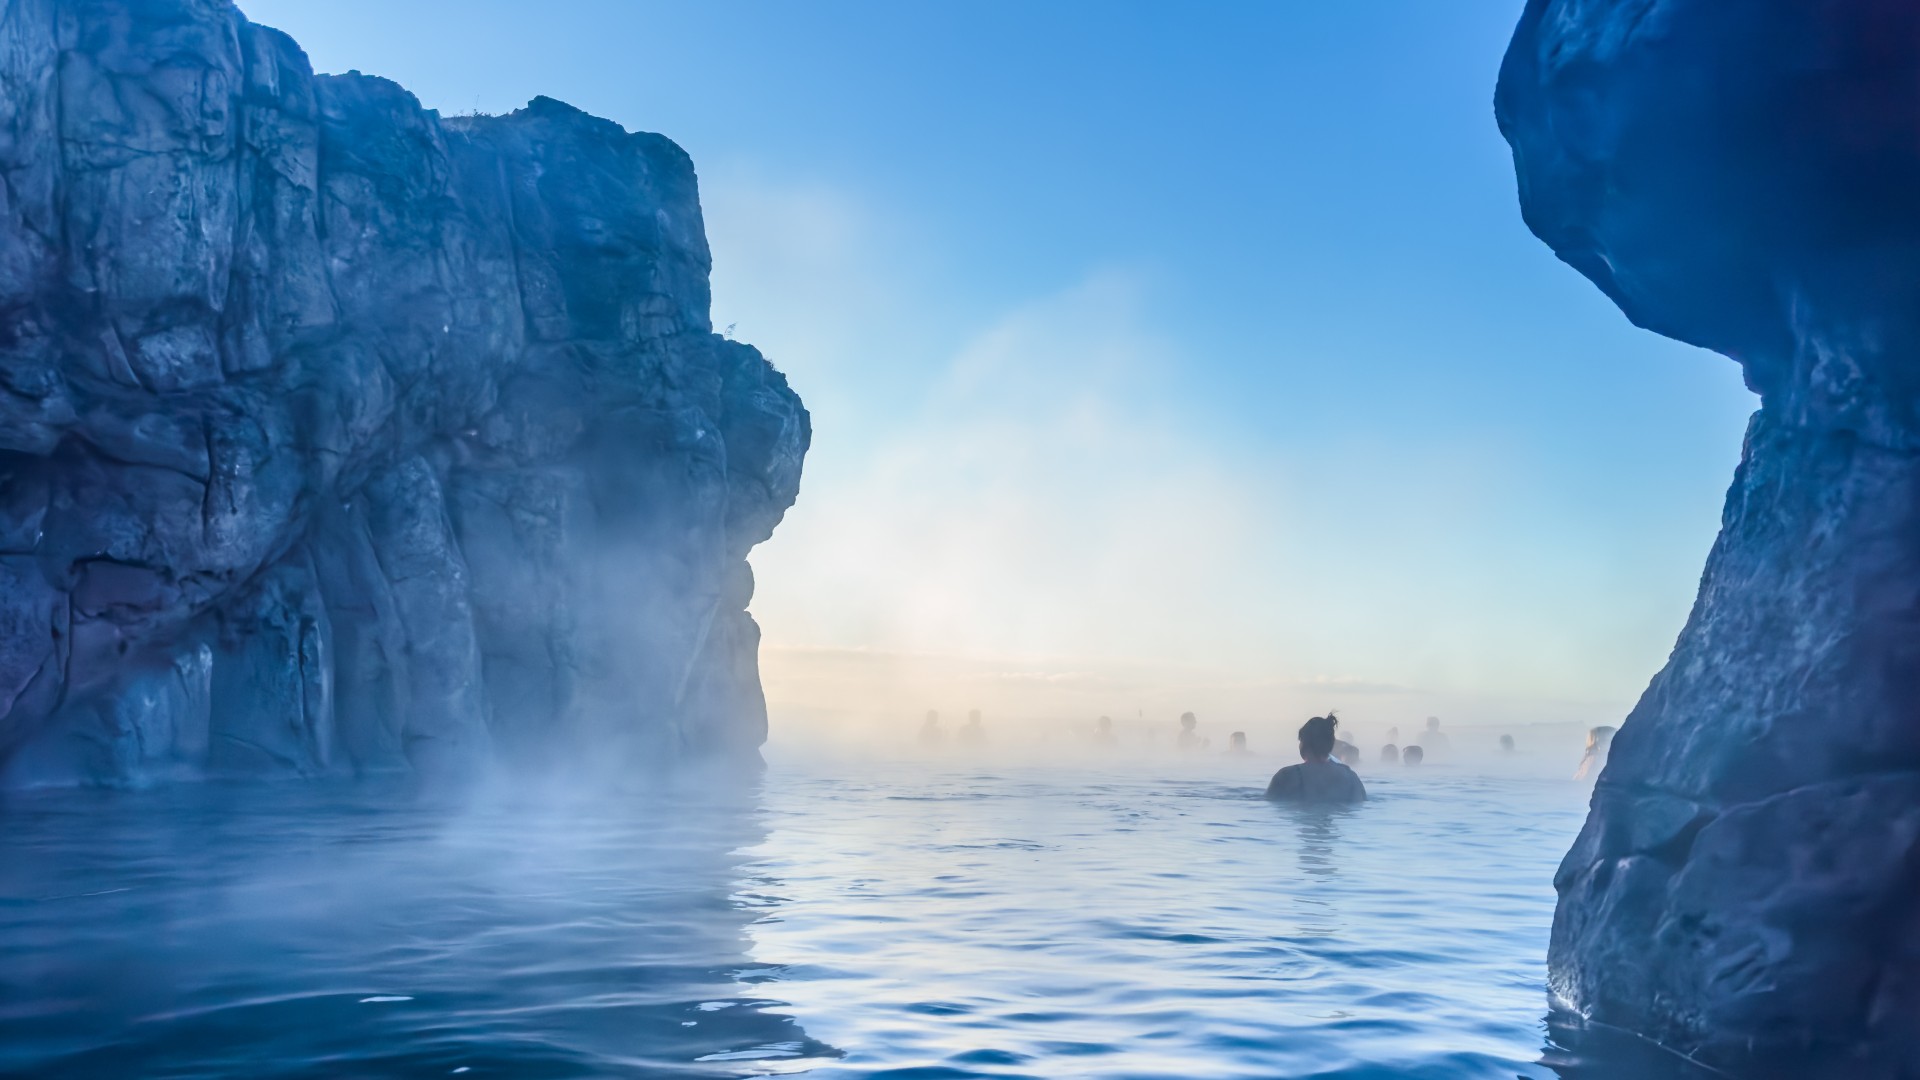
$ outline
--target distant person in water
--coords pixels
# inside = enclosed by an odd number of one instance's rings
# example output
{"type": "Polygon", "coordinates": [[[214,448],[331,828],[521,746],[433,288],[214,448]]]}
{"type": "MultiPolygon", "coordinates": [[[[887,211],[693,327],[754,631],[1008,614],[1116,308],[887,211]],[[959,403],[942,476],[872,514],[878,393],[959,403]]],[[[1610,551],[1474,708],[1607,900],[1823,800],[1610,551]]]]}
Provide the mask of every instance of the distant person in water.
{"type": "Polygon", "coordinates": [[[1111,747],[1116,746],[1118,741],[1113,729],[1113,722],[1110,716],[1103,715],[1097,718],[1093,740],[1096,745],[1104,747],[1111,747]]]}
{"type": "Polygon", "coordinates": [[[1510,754],[1515,752],[1516,747],[1514,738],[1509,734],[1502,734],[1499,741],[1502,751],[1510,754]]]}
{"type": "Polygon", "coordinates": [[[1336,737],[1332,755],[1334,759],[1351,767],[1357,766],[1361,759],[1360,752],[1357,746],[1344,740],[1336,737]]]}
{"type": "Polygon", "coordinates": [[[1416,766],[1421,764],[1424,758],[1423,749],[1419,744],[1407,746],[1402,753],[1401,760],[1406,766],[1416,766]]]}
{"type": "Polygon", "coordinates": [[[1242,731],[1237,731],[1230,734],[1230,744],[1226,754],[1230,756],[1243,757],[1252,755],[1248,747],[1246,733],[1242,731]]]}
{"type": "Polygon", "coordinates": [[[1451,745],[1449,736],[1440,730],[1439,718],[1430,716],[1426,721],[1426,729],[1417,741],[1423,752],[1423,756],[1431,755],[1441,759],[1450,755],[1451,745]]]}
{"type": "Polygon", "coordinates": [[[1347,766],[1331,759],[1336,742],[1335,729],[1338,720],[1330,714],[1309,719],[1299,731],[1299,751],[1303,763],[1282,768],[1273,777],[1266,792],[1266,798],[1278,801],[1315,804],[1346,804],[1364,801],[1366,797],[1364,786],[1356,774],[1347,766]]]}
{"type": "Polygon", "coordinates": [[[943,744],[945,737],[945,732],[940,727],[938,711],[929,710],[925,715],[918,733],[918,740],[923,745],[931,746],[943,744]]]}
{"type": "Polygon", "coordinates": [[[1586,746],[1580,763],[1573,777],[1578,780],[1596,778],[1604,767],[1610,752],[1610,746],[1617,729],[1612,726],[1603,726],[1590,729],[1586,746]]]}
{"type": "Polygon", "coordinates": [[[1387,736],[1387,740],[1380,753],[1380,761],[1390,763],[1398,763],[1401,759],[1401,750],[1398,744],[1400,737],[1398,727],[1390,727],[1387,736]]]}
{"type": "Polygon", "coordinates": [[[1206,746],[1206,741],[1197,734],[1197,718],[1193,712],[1184,712],[1179,718],[1180,730],[1176,742],[1178,747],[1184,751],[1198,750],[1206,746]]]}
{"type": "Polygon", "coordinates": [[[967,722],[958,732],[956,738],[958,743],[962,745],[976,747],[985,745],[987,738],[983,725],[981,712],[977,709],[969,712],[967,722]]]}

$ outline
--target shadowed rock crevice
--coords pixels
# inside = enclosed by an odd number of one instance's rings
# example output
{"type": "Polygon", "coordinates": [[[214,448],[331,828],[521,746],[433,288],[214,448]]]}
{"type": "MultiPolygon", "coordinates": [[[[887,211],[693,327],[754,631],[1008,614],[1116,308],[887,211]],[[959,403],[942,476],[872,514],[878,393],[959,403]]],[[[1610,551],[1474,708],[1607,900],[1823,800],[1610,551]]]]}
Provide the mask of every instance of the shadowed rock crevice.
{"type": "Polygon", "coordinates": [[[1890,0],[1766,1],[1735,5],[1698,0],[1529,0],[1501,71],[1496,113],[1513,150],[1526,223],[1566,261],[1593,280],[1639,325],[1731,356],[1760,397],[1695,606],[1670,659],[1622,726],[1581,836],[1562,865],[1550,960],[1553,990],[1581,1013],[1741,1072],[1802,1077],[1920,1076],[1920,784],[1920,7],[1890,0]]]}
{"type": "Polygon", "coordinates": [[[0,0],[0,783],[131,782],[214,773],[322,776],[410,769],[464,774],[497,760],[622,771],[715,752],[752,758],[765,733],[747,552],[768,537],[796,496],[811,426],[797,395],[756,350],[711,333],[707,250],[692,163],[676,145],[541,97],[510,116],[441,118],[391,81],[359,75],[317,76],[289,37],[246,21],[227,0],[0,0]]]}

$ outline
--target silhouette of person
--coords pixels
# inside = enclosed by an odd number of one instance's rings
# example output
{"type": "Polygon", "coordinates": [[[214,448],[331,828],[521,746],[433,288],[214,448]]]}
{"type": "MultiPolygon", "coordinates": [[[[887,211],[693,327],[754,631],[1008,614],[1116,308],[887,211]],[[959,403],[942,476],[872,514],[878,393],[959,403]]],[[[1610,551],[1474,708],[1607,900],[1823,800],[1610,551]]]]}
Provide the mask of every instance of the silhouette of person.
{"type": "Polygon", "coordinates": [[[1247,744],[1247,737],[1245,731],[1237,731],[1230,734],[1230,744],[1227,752],[1228,756],[1252,756],[1247,744]]]}
{"type": "Polygon", "coordinates": [[[1118,740],[1113,730],[1113,722],[1110,716],[1103,715],[1097,718],[1093,740],[1096,745],[1104,747],[1111,747],[1117,745],[1118,740]]]}
{"type": "Polygon", "coordinates": [[[1399,763],[1401,759],[1401,749],[1393,743],[1389,742],[1382,747],[1379,756],[1380,761],[1384,763],[1399,763]]]}
{"type": "Polygon", "coordinates": [[[1337,720],[1331,714],[1309,719],[1299,730],[1299,751],[1303,763],[1282,768],[1273,777],[1266,791],[1266,798],[1278,801],[1315,804],[1344,804],[1364,801],[1366,797],[1364,786],[1356,774],[1347,766],[1331,759],[1336,740],[1335,731],[1337,720]]]}
{"type": "Polygon", "coordinates": [[[939,722],[939,712],[930,709],[925,715],[918,733],[918,740],[922,745],[933,746],[943,744],[945,737],[945,733],[941,728],[939,722]]]}
{"type": "Polygon", "coordinates": [[[1574,776],[1578,780],[1596,778],[1604,767],[1610,753],[1611,744],[1617,729],[1612,726],[1602,725],[1590,729],[1583,756],[1574,776]]]}
{"type": "Polygon", "coordinates": [[[1425,755],[1422,747],[1417,744],[1406,747],[1402,753],[1401,760],[1406,766],[1416,766],[1421,764],[1425,755]]]}
{"type": "Polygon", "coordinates": [[[1499,742],[1503,752],[1511,754],[1516,750],[1515,739],[1509,734],[1501,734],[1499,742]]]}
{"type": "Polygon", "coordinates": [[[1338,761],[1351,767],[1359,765],[1361,759],[1360,752],[1357,746],[1342,739],[1336,738],[1332,756],[1338,761]]]}
{"type": "Polygon", "coordinates": [[[1197,733],[1197,718],[1193,712],[1184,712],[1180,717],[1180,730],[1176,742],[1178,747],[1185,752],[1198,749],[1204,745],[1204,741],[1197,733]]]}
{"type": "Polygon", "coordinates": [[[1440,730],[1439,718],[1430,716],[1426,721],[1426,729],[1421,735],[1418,742],[1423,751],[1423,757],[1427,755],[1443,758],[1450,755],[1451,745],[1449,736],[1440,730]]]}
{"type": "Polygon", "coordinates": [[[958,744],[975,747],[986,745],[987,738],[983,725],[981,712],[976,709],[969,712],[967,722],[959,730],[956,737],[958,744]]]}

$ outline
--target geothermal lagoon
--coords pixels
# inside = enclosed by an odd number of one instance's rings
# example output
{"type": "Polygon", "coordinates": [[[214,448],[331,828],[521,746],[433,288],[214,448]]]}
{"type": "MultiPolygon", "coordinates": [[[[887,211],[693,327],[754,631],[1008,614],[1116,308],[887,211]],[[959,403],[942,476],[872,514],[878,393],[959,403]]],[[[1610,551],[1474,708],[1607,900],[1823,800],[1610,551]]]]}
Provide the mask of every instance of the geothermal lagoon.
{"type": "Polygon", "coordinates": [[[1372,799],[1361,809],[1318,811],[1273,806],[1258,797],[1278,756],[1033,754],[853,754],[773,742],[763,778],[720,793],[693,779],[669,795],[500,790],[468,806],[419,800],[380,786],[166,787],[145,791],[53,791],[9,796],[0,871],[0,1075],[642,1077],[1280,1077],[1684,1077],[1556,1046],[1546,1022],[1545,958],[1555,865],[1581,824],[1587,791],[1568,780],[1564,754],[1406,768],[1364,764],[1372,799]]]}

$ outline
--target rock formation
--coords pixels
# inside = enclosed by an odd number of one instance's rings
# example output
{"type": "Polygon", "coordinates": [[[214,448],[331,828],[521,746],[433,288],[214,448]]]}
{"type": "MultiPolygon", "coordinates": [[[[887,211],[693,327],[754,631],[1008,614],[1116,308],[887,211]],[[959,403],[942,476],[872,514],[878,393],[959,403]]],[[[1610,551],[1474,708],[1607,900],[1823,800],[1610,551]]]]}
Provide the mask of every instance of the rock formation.
{"type": "Polygon", "coordinates": [[[1806,1077],[1920,1077],[1920,628],[1920,5],[1893,0],[1529,0],[1501,71],[1495,110],[1513,151],[1527,225],[1642,326],[1732,357],[1760,398],[1695,606],[1670,659],[1621,728],[1585,827],[1561,868],[1550,960],[1552,989],[1578,1011],[1731,1068],[1806,1077]]]}
{"type": "Polygon", "coordinates": [[[289,37],[244,19],[227,0],[0,0],[0,779],[11,784],[223,774],[305,775],[472,768],[489,758],[535,759],[585,747],[593,762],[619,768],[707,753],[754,755],[765,733],[747,555],[794,501],[811,428],[798,398],[756,350],[711,333],[707,249],[691,160],[675,145],[543,98],[508,116],[439,117],[394,83],[363,75],[318,76],[289,37]]]}

